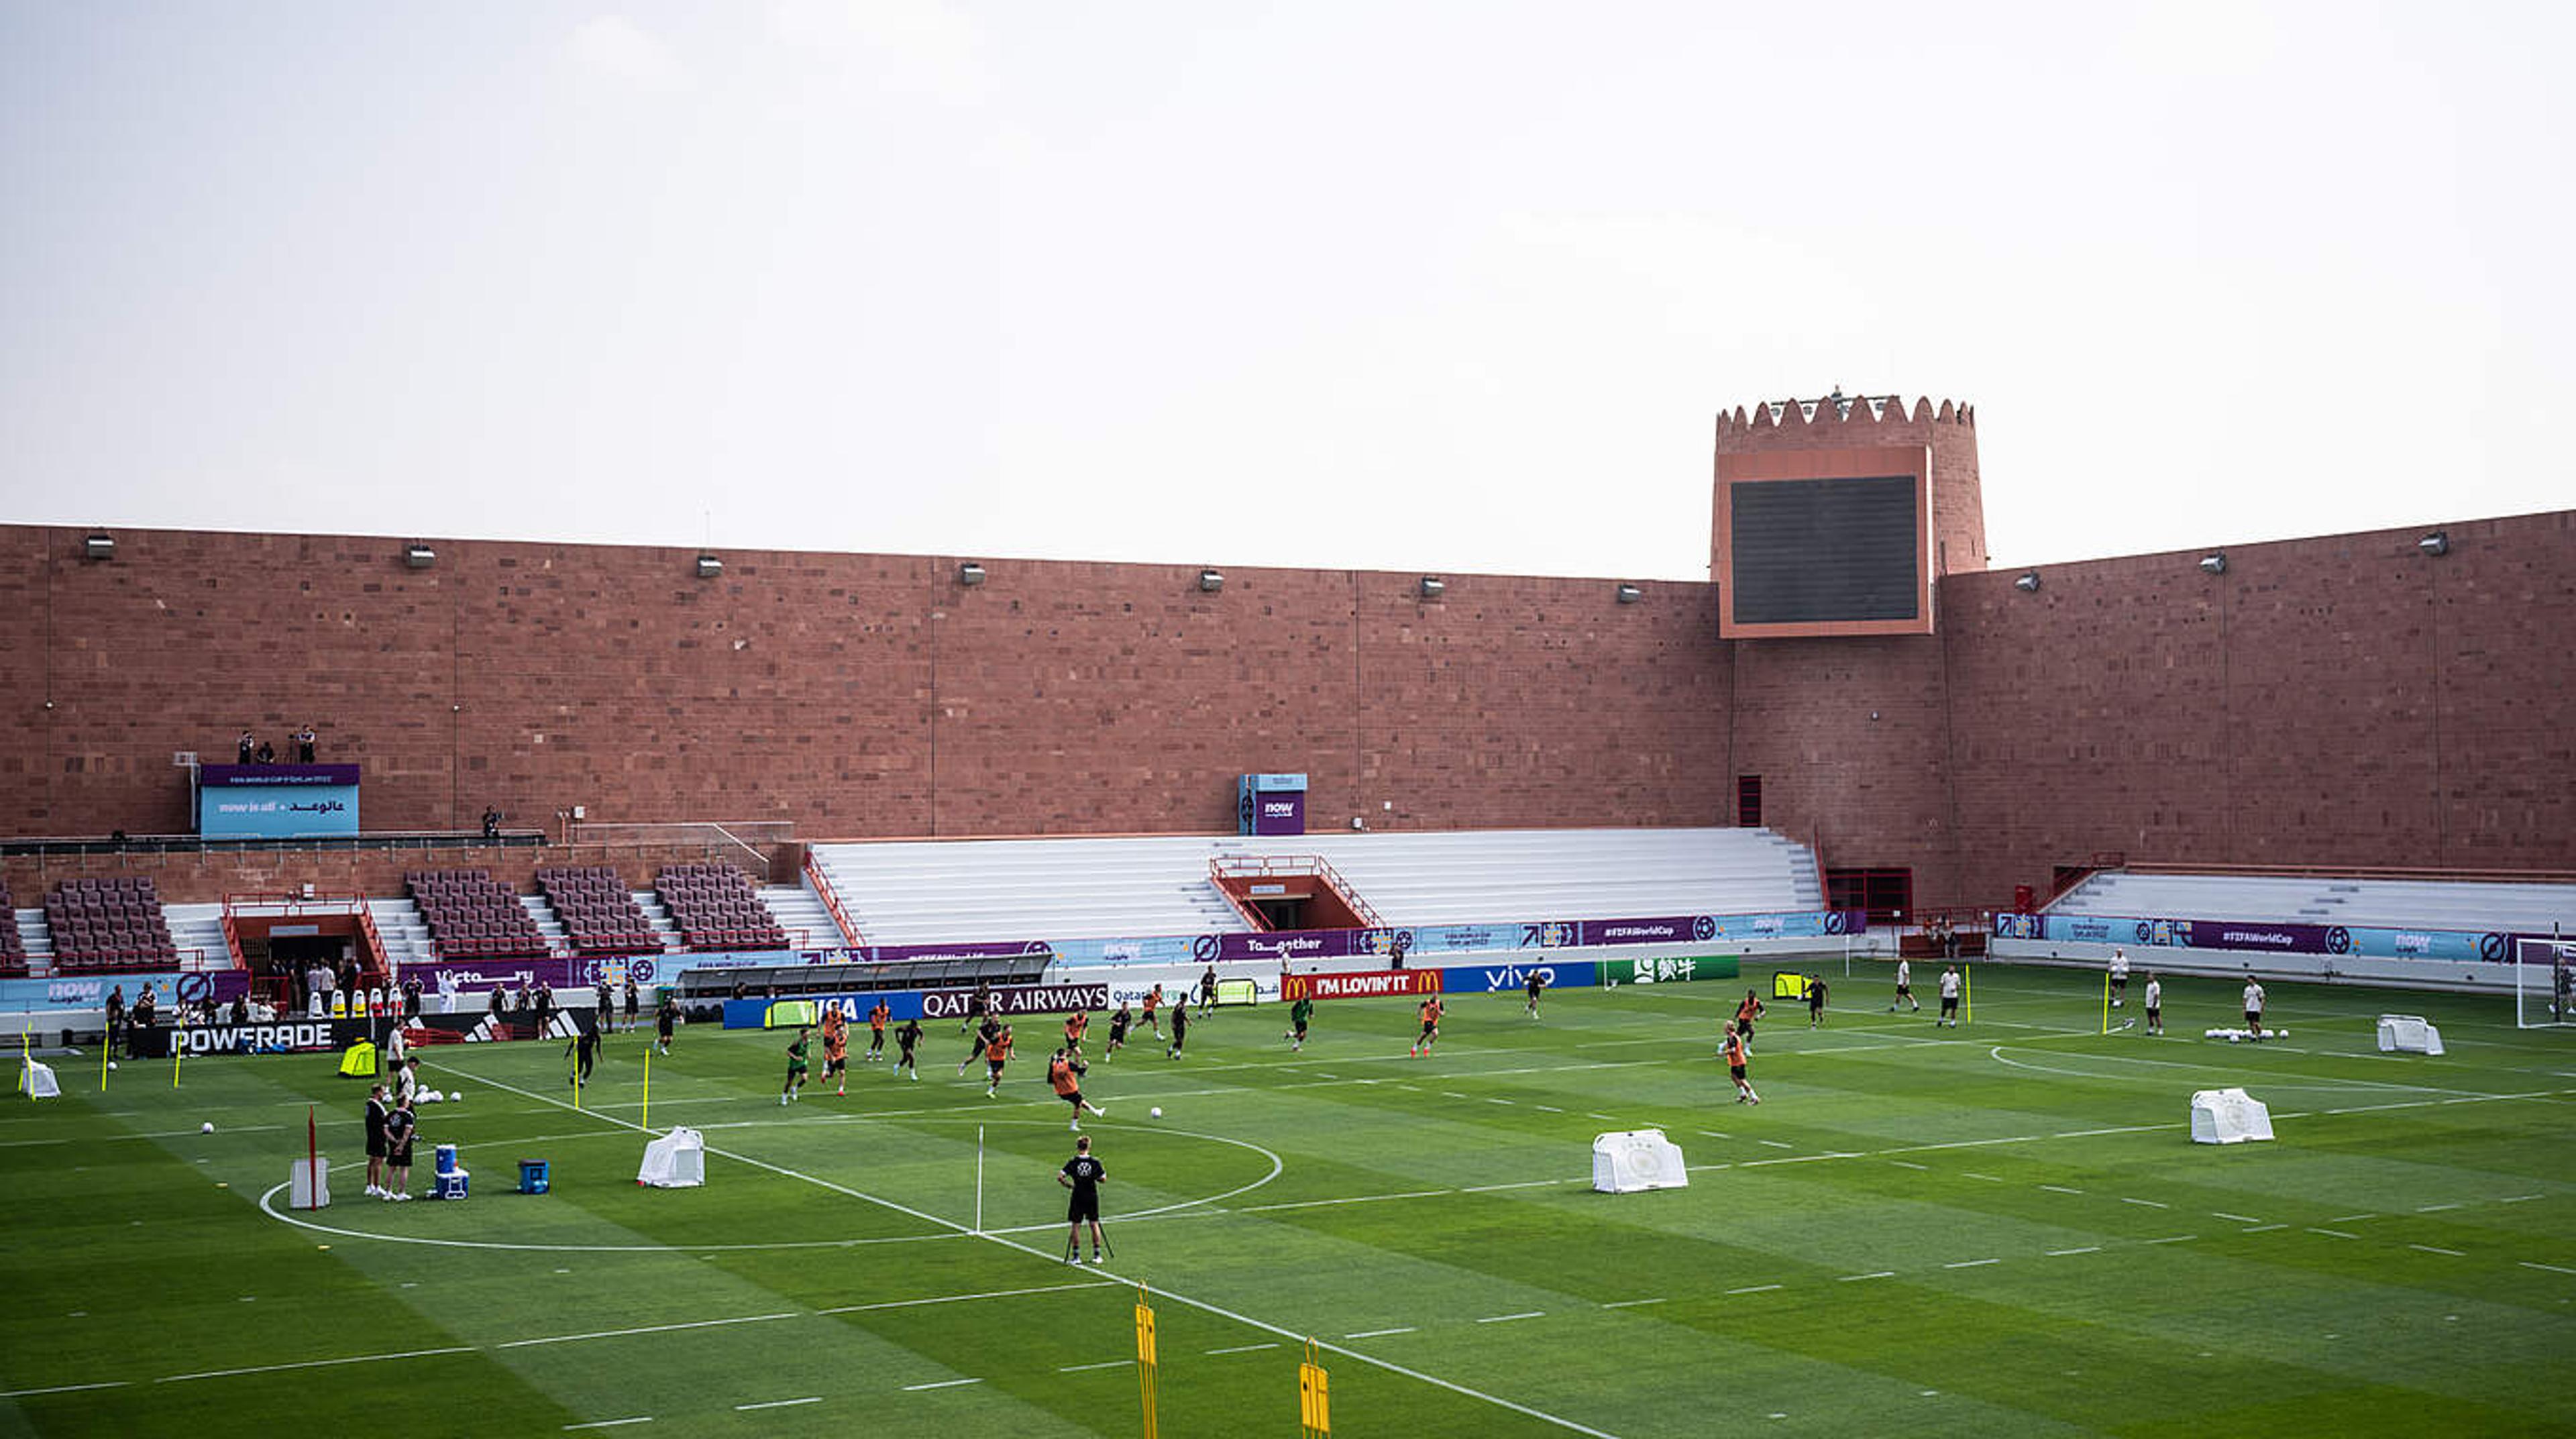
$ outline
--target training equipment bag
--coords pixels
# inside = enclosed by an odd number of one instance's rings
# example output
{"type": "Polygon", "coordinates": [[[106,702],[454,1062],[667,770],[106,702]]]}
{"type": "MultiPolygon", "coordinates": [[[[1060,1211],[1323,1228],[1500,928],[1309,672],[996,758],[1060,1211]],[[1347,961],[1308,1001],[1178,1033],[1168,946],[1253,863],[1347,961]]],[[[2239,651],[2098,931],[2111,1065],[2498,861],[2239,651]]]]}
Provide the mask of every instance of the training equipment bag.
{"type": "Polygon", "coordinates": [[[1593,1188],[1598,1192],[1621,1193],[1687,1186],[1689,1182],[1682,1152],[1658,1129],[1604,1133],[1596,1137],[1593,1147],[1593,1188]]]}

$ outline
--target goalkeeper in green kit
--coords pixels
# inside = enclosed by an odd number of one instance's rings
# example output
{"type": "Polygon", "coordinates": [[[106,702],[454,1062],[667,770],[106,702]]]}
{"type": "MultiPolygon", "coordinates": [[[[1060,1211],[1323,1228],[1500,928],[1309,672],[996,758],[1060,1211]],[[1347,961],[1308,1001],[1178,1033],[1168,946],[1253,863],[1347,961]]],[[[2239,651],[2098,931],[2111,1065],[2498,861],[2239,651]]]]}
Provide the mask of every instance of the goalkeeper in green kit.
{"type": "Polygon", "coordinates": [[[1291,1029],[1282,1036],[1292,1040],[1292,1052],[1301,1051],[1314,1007],[1314,1002],[1310,995],[1302,995],[1292,1003],[1290,1013],[1291,1029]]]}

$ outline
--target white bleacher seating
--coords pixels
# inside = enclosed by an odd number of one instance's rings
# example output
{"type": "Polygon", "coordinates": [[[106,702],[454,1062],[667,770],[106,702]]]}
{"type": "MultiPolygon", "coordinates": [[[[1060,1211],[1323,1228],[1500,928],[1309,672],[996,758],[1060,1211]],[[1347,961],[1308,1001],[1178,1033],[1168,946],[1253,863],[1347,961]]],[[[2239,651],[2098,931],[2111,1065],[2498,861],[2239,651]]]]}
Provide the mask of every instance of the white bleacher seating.
{"type": "Polygon", "coordinates": [[[1222,855],[1323,856],[1389,925],[1800,911],[1822,908],[1811,852],[1766,830],[1703,828],[1357,833],[1265,838],[1197,836],[1029,839],[817,845],[813,855],[852,921],[871,944],[1240,932],[1248,927],[1208,878],[1209,859],[1222,855]]]}
{"type": "Polygon", "coordinates": [[[2362,928],[2488,932],[2549,932],[2553,924],[2576,934],[2576,884],[2112,872],[2092,876],[2049,907],[2051,914],[2264,921],[2362,928]]]}

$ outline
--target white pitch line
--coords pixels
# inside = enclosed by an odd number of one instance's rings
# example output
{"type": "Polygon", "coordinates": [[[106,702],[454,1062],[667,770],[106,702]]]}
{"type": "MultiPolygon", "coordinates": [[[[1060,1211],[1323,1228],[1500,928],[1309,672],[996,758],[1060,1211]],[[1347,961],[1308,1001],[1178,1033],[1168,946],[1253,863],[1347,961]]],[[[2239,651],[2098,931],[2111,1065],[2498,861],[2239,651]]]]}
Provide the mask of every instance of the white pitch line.
{"type": "Polygon", "coordinates": [[[106,1381],[100,1382],[65,1385],[7,1391],[0,1391],[0,1399],[9,1399],[32,1396],[125,1387],[128,1381],[106,1381]]]}
{"type": "Polygon", "coordinates": [[[1962,1269],[1995,1265],[2000,1263],[2000,1259],[1990,1258],[1974,1260],[1950,1262],[1943,1265],[1944,1269],[1962,1269]]]}
{"type": "Polygon", "coordinates": [[[614,1330],[541,1337],[509,1341],[489,1346],[496,1350],[543,1346],[658,1333],[684,1331],[782,1320],[800,1317],[799,1311],[788,1311],[766,1314],[700,1321],[674,1323],[614,1330]]]}
{"type": "Polygon", "coordinates": [[[1659,1297],[1606,1302],[1598,1307],[1610,1309],[1647,1306],[1665,1303],[1666,1299],[1659,1297]]]}
{"type": "Polygon", "coordinates": [[[563,1431],[572,1431],[624,1426],[654,1422],[653,1416],[636,1416],[624,1418],[562,1425],[563,1431]]]}
{"type": "Polygon", "coordinates": [[[1484,1193],[1535,1187],[1554,1186],[1581,1181],[1550,1179],[1541,1179],[1488,1185],[1460,1187],[1458,1193],[1484,1193]]]}
{"type": "Polygon", "coordinates": [[[449,1346],[438,1348],[317,1360],[298,1361],[213,1371],[205,1371],[160,1377],[154,1383],[176,1383],[215,1378],[397,1360],[401,1359],[475,1352],[472,1346],[449,1346]]]}
{"type": "Polygon", "coordinates": [[[746,1412],[816,1404],[823,1402],[821,1395],[734,1405],[736,1412],[746,1412]]]}
{"type": "Polygon", "coordinates": [[[2045,1251],[2046,1257],[2067,1257],[2101,1252],[2102,1246],[2094,1245],[2064,1249],[2045,1251]]]}
{"type": "Polygon", "coordinates": [[[1711,1131],[1698,1131],[1702,1136],[1726,1140],[1730,1140],[1732,1136],[1726,1133],[1711,1131]]]}
{"type": "Polygon", "coordinates": [[[2253,1226],[2243,1229],[2240,1233],[2251,1234],[2271,1232],[2284,1229],[2289,1226],[2284,1223],[2270,1223],[2253,1226]]]}
{"type": "Polygon", "coordinates": [[[2076,1188],[2052,1184],[2042,1184],[2037,1187],[2046,1191],[2069,1195],[2081,1195],[2086,1191],[2076,1188]]]}
{"type": "Polygon", "coordinates": [[[1235,1213],[1256,1213],[1426,1197],[1440,1196],[1456,1192],[1448,1189],[1429,1190],[1279,1203],[1239,1207],[1235,1213]]]}
{"type": "Polygon", "coordinates": [[[1004,1290],[870,1303],[814,1310],[817,1315],[834,1315],[890,1309],[935,1305],[1113,1286],[1112,1281],[1098,1280],[1004,1290]]]}
{"type": "Polygon", "coordinates": [[[2576,1275],[2576,1269],[2532,1261],[2519,1261],[2522,1267],[2565,1275],[2576,1275]]]}
{"type": "Polygon", "coordinates": [[[1404,1326],[1351,1333],[1344,1335],[1346,1339],[1364,1339],[1417,1332],[1413,1326],[1404,1326]]]}
{"type": "Polygon", "coordinates": [[[1212,1349],[1203,1352],[1209,1356],[1219,1356],[1261,1351],[1281,1347],[1274,1341],[1212,1349]]]}
{"type": "Polygon", "coordinates": [[[2309,1233],[2345,1239],[2358,1239],[2356,1235],[2344,1231],[2327,1228],[2310,1226],[2306,1229],[2309,1233]]]}
{"type": "Polygon", "coordinates": [[[1929,1166],[1916,1162],[1901,1160],[1890,1160],[1889,1163],[1895,1166],[1911,1170],[1928,1172],[1929,1166]]]}
{"type": "Polygon", "coordinates": [[[2171,1207],[2168,1203],[2141,1198],[2122,1196],[2121,1202],[2134,1205],[2159,1209],[2166,1209],[2171,1207]]]}
{"type": "Polygon", "coordinates": [[[2450,1257],[2466,1257],[2464,1252],[2446,1248],[2421,1244],[2410,1243],[2408,1247],[2418,1251],[2450,1257]]]}
{"type": "Polygon", "coordinates": [[[1544,1317],[1544,1311],[1527,1311],[1509,1314],[1478,1318],[1475,1323],[1486,1324],[1515,1321],[1540,1317],[1544,1317]]]}
{"type": "Polygon", "coordinates": [[[2196,1235],[2185,1234],[2157,1238],[2141,1241],[2142,1244],[2155,1245],[2190,1242],[2196,1239],[2196,1235]]]}
{"type": "Polygon", "coordinates": [[[2517,1204],[2542,1199],[2545,1195],[2535,1194],[2528,1194],[2497,1199],[2496,1204],[2517,1204]]]}
{"type": "Polygon", "coordinates": [[[1781,1148],[1794,1148],[1792,1143],[1765,1138],[1757,1141],[1765,1145],[1781,1148]]]}
{"type": "Polygon", "coordinates": [[[1780,1284],[1774,1284],[1749,1286],[1727,1290],[1726,1294],[1730,1296],[1745,1295],[1778,1290],[1784,1287],[1780,1284]]]}
{"type": "Polygon", "coordinates": [[[1878,1279],[1896,1276],[1894,1271],[1877,1271],[1870,1273],[1838,1276],[1835,1282],[1853,1282],[1878,1279]]]}
{"type": "Polygon", "coordinates": [[[2447,1202],[2417,1206],[2416,1212],[2424,1213],[2454,1210],[2463,1207],[2462,1203],[2454,1202],[2447,1202]]]}
{"type": "Polygon", "coordinates": [[[984,1381],[980,1378],[963,1378],[933,1382],[901,1386],[905,1392],[916,1392],[979,1384],[984,1381]]]}
{"type": "Polygon", "coordinates": [[[1132,1365],[1135,1361],[1130,1358],[1059,1367],[1058,1373],[1084,1372],[1132,1365]]]}
{"type": "Polygon", "coordinates": [[[1965,1177],[1977,1180],[2000,1183],[2004,1181],[1997,1177],[1980,1173],[1964,1172],[1965,1177]]]}
{"type": "Polygon", "coordinates": [[[2338,1224],[2367,1221],[2382,1217],[2376,1213],[2358,1213],[2334,1218],[2326,1221],[2330,1224],[2338,1224]]]}
{"type": "Polygon", "coordinates": [[[2213,1216],[2223,1219],[2244,1224],[2259,1224],[2263,1222],[2259,1218],[2224,1212],[2212,1211],[2213,1216]]]}

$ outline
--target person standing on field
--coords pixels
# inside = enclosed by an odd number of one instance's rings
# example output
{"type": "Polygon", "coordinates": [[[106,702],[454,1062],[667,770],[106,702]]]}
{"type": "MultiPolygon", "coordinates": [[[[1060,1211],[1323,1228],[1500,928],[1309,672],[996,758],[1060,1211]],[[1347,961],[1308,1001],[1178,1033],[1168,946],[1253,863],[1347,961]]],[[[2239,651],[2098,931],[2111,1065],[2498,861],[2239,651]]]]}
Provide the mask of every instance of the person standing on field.
{"type": "Polygon", "coordinates": [[[2123,950],[2116,947],[2109,962],[2108,973],[2111,996],[2110,1004],[2112,1008],[2122,1008],[2125,1003],[2125,993],[2129,978],[2130,966],[2123,950]]]}
{"type": "Polygon", "coordinates": [[[2144,998],[2147,1032],[2151,1036],[2161,1037],[2163,1033],[2161,1022],[2161,983],[2156,974],[2150,972],[2147,977],[2144,998]]]}
{"type": "Polygon", "coordinates": [[[1961,977],[1955,965],[1945,965],[1939,984],[1940,1008],[1936,1026],[1957,1027],[1962,985],[1961,977]]]}
{"type": "Polygon", "coordinates": [[[1077,1137],[1075,1157],[1062,1166],[1058,1178],[1061,1186],[1071,1191],[1068,1210],[1068,1262],[1079,1264],[1079,1243],[1084,1226],[1088,1223],[1092,1242],[1092,1264],[1101,1263],[1104,1246],[1099,1214],[1098,1185],[1105,1181],[1105,1168],[1092,1156],[1090,1136],[1077,1137]]]}
{"type": "Polygon", "coordinates": [[[2262,1016],[2266,997],[2264,990],[2258,979],[2249,975],[2243,991],[2245,1027],[2248,1041],[2259,1043],[2263,1038],[2262,1016]]]}
{"type": "Polygon", "coordinates": [[[1725,1026],[1723,1036],[1723,1052],[1732,1080],[1738,1091],[1738,1103],[1760,1104],[1760,1098],[1750,1084],[1747,1076],[1750,1054],[1748,1036],[1738,1031],[1731,1020],[1725,1026]]]}
{"type": "Polygon", "coordinates": [[[1888,1012],[1894,1012],[1902,1005],[1911,1005],[1911,1012],[1920,1012],[1919,1000],[1914,997],[1911,990],[1910,973],[1910,962],[1900,957],[1897,964],[1895,978],[1895,1001],[1890,1004],[1888,1012]]]}

